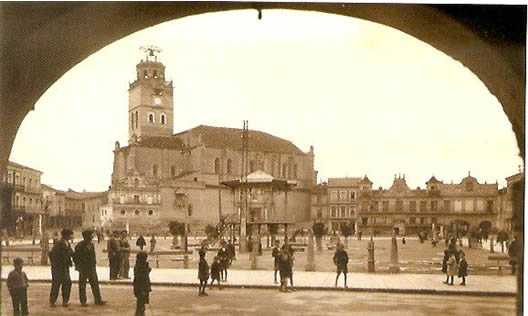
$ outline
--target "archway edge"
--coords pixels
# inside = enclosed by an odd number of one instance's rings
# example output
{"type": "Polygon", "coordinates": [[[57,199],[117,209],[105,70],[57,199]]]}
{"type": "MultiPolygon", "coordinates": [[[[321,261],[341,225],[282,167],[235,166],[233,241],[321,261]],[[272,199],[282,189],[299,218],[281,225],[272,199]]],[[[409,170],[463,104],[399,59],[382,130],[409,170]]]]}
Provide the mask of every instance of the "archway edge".
{"type": "MultiPolygon", "coordinates": [[[[2,3],[4,25],[16,25],[13,29],[2,28],[3,44],[2,57],[5,67],[2,73],[1,99],[0,172],[4,170],[16,133],[23,119],[44,92],[67,71],[95,52],[117,40],[145,28],[175,19],[206,13],[246,9],[262,9],[264,19],[266,9],[284,9],[310,11],[348,16],[386,25],[408,34],[432,46],[459,61],[473,72],[500,101],[511,123],[518,142],[520,153],[524,157],[524,139],[525,59],[513,61],[501,52],[506,48],[483,39],[455,19],[435,7],[424,5],[394,4],[283,3],[215,2],[127,2],[34,3],[2,3]]],[[[524,50],[524,44],[513,43],[508,49],[524,50]]]]}

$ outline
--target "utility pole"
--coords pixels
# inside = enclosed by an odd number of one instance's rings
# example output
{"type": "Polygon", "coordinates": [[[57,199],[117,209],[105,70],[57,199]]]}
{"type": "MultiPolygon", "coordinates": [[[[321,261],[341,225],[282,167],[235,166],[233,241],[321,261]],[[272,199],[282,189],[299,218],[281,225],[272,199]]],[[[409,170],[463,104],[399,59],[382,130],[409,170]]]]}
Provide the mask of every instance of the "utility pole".
{"type": "Polygon", "coordinates": [[[240,201],[240,225],[239,248],[239,252],[247,252],[247,208],[248,204],[247,189],[248,160],[248,121],[244,119],[243,123],[242,142],[242,157],[241,172],[240,201]]]}

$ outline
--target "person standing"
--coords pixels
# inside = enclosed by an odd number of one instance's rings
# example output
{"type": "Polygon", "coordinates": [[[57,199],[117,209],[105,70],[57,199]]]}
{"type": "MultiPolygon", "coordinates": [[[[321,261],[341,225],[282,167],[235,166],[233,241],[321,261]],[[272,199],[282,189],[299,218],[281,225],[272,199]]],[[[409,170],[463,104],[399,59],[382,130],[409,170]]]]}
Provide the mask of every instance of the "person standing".
{"type": "Polygon", "coordinates": [[[465,258],[465,253],[462,251],[460,251],[460,258],[458,272],[458,277],[461,277],[462,279],[462,283],[459,284],[465,286],[466,284],[466,279],[465,279],[468,275],[468,266],[467,262],[465,258]]]}
{"type": "Polygon", "coordinates": [[[146,242],[142,234],[140,234],[140,235],[136,242],[136,246],[138,246],[139,247],[142,252],[143,250],[143,249],[146,244],[146,242]]]}
{"type": "Polygon", "coordinates": [[[231,239],[230,238],[227,247],[229,258],[229,266],[231,266],[233,260],[236,260],[236,252],[235,247],[231,239]]]}
{"type": "Polygon", "coordinates": [[[144,251],[139,251],[136,256],[136,263],[134,269],[134,281],[133,279],[134,292],[137,302],[135,316],[145,316],[145,304],[149,304],[149,294],[151,291],[151,284],[149,274],[151,269],[147,260],[148,254],[144,251]]]}
{"type": "Polygon", "coordinates": [[[120,277],[124,279],[130,279],[129,274],[130,262],[129,264],[130,250],[130,245],[127,236],[127,232],[128,231],[124,230],[121,232],[120,245],[120,261],[121,259],[120,268],[120,277]]]}
{"type": "Polygon", "coordinates": [[[154,252],[155,248],[157,242],[155,237],[153,233],[151,236],[150,243],[150,251],[151,253],[154,252]]]}
{"type": "Polygon", "coordinates": [[[212,289],[213,284],[216,279],[218,284],[219,289],[223,289],[222,288],[220,281],[221,266],[219,261],[219,257],[215,255],[213,264],[211,266],[211,278],[210,289],[212,289]]]}
{"type": "Polygon", "coordinates": [[[510,257],[511,273],[512,275],[517,273],[516,272],[518,263],[518,242],[516,237],[515,235],[510,243],[508,250],[508,253],[510,257]]]}
{"type": "Polygon", "coordinates": [[[344,245],[340,243],[336,246],[336,251],[333,258],[334,263],[337,267],[337,273],[335,283],[335,287],[337,287],[340,274],[343,273],[344,277],[344,287],[347,288],[347,274],[348,270],[347,267],[349,259],[347,252],[344,249],[344,245]]]}
{"type": "Polygon", "coordinates": [[[209,278],[209,266],[205,258],[206,252],[200,249],[199,253],[200,259],[199,258],[198,273],[198,278],[200,283],[199,288],[199,296],[208,296],[208,294],[204,292],[209,278]]]}
{"type": "Polygon", "coordinates": [[[291,276],[292,271],[291,264],[292,262],[290,254],[287,247],[287,244],[284,244],[279,255],[279,269],[281,282],[280,291],[283,292],[288,292],[287,287],[288,280],[291,276]]]}
{"type": "Polygon", "coordinates": [[[13,315],[28,315],[27,297],[28,279],[26,273],[22,271],[23,265],[23,260],[18,257],[13,260],[14,269],[9,274],[7,280],[7,285],[9,293],[12,299],[13,309],[13,315]]]}
{"type": "Polygon", "coordinates": [[[448,285],[454,285],[454,277],[457,273],[457,261],[454,253],[450,252],[449,254],[449,258],[447,264],[447,268],[448,280],[450,279],[450,282],[448,281],[448,285]]]}
{"type": "Polygon", "coordinates": [[[54,245],[49,254],[52,276],[52,284],[50,294],[50,306],[54,308],[58,295],[59,291],[62,287],[62,298],[63,306],[68,306],[72,282],[71,281],[69,268],[72,266],[72,262],[71,258],[73,254],[73,250],[71,248],[70,241],[73,236],[73,232],[69,229],[63,229],[61,232],[61,238],[54,245]]]}
{"type": "Polygon", "coordinates": [[[274,283],[277,284],[278,284],[277,277],[277,273],[279,270],[279,260],[280,250],[279,245],[280,245],[278,240],[275,240],[275,244],[272,250],[272,256],[274,259],[274,283]]]}
{"type": "Polygon", "coordinates": [[[226,242],[223,240],[221,240],[221,247],[218,251],[218,254],[220,266],[220,277],[223,282],[227,281],[228,269],[229,255],[226,246],[226,242]]]}
{"type": "Polygon", "coordinates": [[[75,248],[74,259],[76,269],[79,273],[79,298],[82,306],[87,307],[86,286],[86,281],[89,281],[94,299],[96,305],[104,305],[106,302],[101,299],[101,297],[98,280],[96,269],[96,257],[94,244],[92,243],[93,233],[91,230],[86,230],[82,232],[83,240],[79,242],[75,248]]]}
{"type": "Polygon", "coordinates": [[[120,268],[120,243],[117,239],[119,233],[115,231],[110,236],[109,240],[107,242],[107,247],[108,255],[110,270],[110,280],[114,280],[118,279],[119,270],[120,268]]]}
{"type": "Polygon", "coordinates": [[[449,276],[447,273],[448,265],[449,255],[449,251],[446,249],[444,252],[444,256],[442,264],[442,272],[446,274],[446,281],[442,282],[445,284],[448,284],[449,282],[449,276]]]}

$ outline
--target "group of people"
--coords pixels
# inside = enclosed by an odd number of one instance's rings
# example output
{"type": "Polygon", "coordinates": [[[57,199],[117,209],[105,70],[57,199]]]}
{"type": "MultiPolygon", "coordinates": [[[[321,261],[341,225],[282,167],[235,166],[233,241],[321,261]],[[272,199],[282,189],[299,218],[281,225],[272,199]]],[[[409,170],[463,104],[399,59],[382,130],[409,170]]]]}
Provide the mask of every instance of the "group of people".
{"type": "Polygon", "coordinates": [[[468,275],[468,264],[465,258],[465,254],[462,249],[457,250],[456,244],[456,240],[457,239],[453,238],[448,241],[449,245],[448,248],[444,252],[444,256],[442,266],[442,272],[446,274],[446,280],[443,284],[454,285],[454,278],[456,275],[460,278],[462,278],[460,285],[465,286],[466,284],[466,278],[468,275]]]}
{"type": "MultiPolygon", "coordinates": [[[[101,306],[106,303],[101,296],[96,268],[96,257],[94,245],[92,241],[94,232],[90,229],[82,232],[83,239],[72,250],[73,231],[69,229],[62,229],[60,238],[54,239],[54,243],[49,255],[51,267],[52,280],[49,301],[51,307],[56,307],[56,302],[60,291],[62,295],[62,306],[68,307],[72,283],[70,275],[70,269],[73,265],[79,273],[79,299],[82,307],[87,307],[86,282],[90,283],[95,305],[101,306]]],[[[12,301],[14,315],[28,315],[27,297],[28,279],[26,273],[22,271],[24,263],[22,259],[17,257],[13,260],[14,270],[8,274],[7,285],[12,301]]],[[[145,304],[149,304],[149,294],[151,290],[151,286],[149,274],[151,270],[148,263],[148,254],[144,251],[138,251],[134,271],[134,291],[137,301],[136,316],[144,316],[145,304]]],[[[119,244],[118,252],[126,254],[127,250],[122,250],[128,247],[128,256],[130,252],[130,247],[126,238],[126,232],[122,232],[119,244]]],[[[109,247],[115,252],[117,241],[115,231],[109,242],[109,247]]],[[[122,276],[128,276],[128,267],[125,262],[122,276]]],[[[111,273],[115,278],[115,266],[111,273]]],[[[112,254],[112,260],[116,260],[114,252],[112,254]]]]}
{"type": "Polygon", "coordinates": [[[216,280],[219,288],[222,289],[221,282],[227,281],[228,269],[231,266],[232,262],[235,258],[235,247],[230,239],[228,244],[224,240],[220,240],[220,248],[213,260],[214,260],[210,268],[206,258],[206,246],[204,243],[199,251],[198,278],[200,283],[199,288],[199,296],[209,296],[205,291],[208,280],[211,277],[210,290],[216,280]]]}

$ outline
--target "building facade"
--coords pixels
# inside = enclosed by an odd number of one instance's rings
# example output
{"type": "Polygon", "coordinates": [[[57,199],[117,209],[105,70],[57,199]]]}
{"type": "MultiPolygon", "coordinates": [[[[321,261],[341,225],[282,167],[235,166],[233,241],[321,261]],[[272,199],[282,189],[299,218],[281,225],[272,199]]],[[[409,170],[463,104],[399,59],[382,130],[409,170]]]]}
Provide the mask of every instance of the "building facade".
{"type": "Polygon", "coordinates": [[[507,233],[511,236],[513,232],[514,223],[512,221],[514,220],[513,207],[513,192],[512,187],[516,184],[520,182],[524,182],[524,173],[525,172],[521,171],[516,174],[506,178],[507,186],[499,191],[499,195],[498,199],[499,207],[497,218],[497,229],[503,231],[507,233]]]}
{"type": "Polygon", "coordinates": [[[446,184],[438,180],[434,176],[426,182],[426,189],[417,188],[413,190],[408,187],[405,180],[405,176],[395,176],[392,186],[388,189],[366,190],[360,194],[359,229],[363,231],[373,230],[382,233],[414,234],[418,232],[431,230],[434,224],[436,230],[440,230],[444,233],[460,232],[464,233],[472,230],[490,232],[495,225],[498,211],[498,184],[478,183],[477,179],[468,174],[459,184],[446,184]]]}
{"type": "Polygon", "coordinates": [[[14,188],[13,193],[13,198],[11,202],[12,206],[11,229],[9,233],[21,237],[29,235],[35,235],[39,233],[41,229],[42,214],[44,216],[44,210],[42,202],[42,196],[40,180],[43,172],[9,161],[7,165],[7,170],[3,177],[3,181],[14,188]]]}
{"type": "MultiPolygon", "coordinates": [[[[206,126],[202,125],[173,135],[173,92],[172,83],[165,80],[165,68],[152,52],[137,65],[137,79],[129,86],[129,145],[122,147],[117,142],[114,152],[114,165],[108,203],[100,208],[101,213],[106,212],[104,223],[122,227],[133,223],[139,226],[159,226],[166,231],[167,221],[180,220],[200,226],[217,223],[222,215],[238,214],[233,191],[221,182],[240,178],[242,171],[242,129],[206,126]]],[[[296,222],[305,222],[310,220],[311,189],[314,183],[314,159],[313,148],[308,152],[304,152],[288,141],[259,131],[249,130],[248,167],[250,173],[260,170],[278,179],[296,182],[295,188],[288,194],[290,213],[296,222]]]]}

